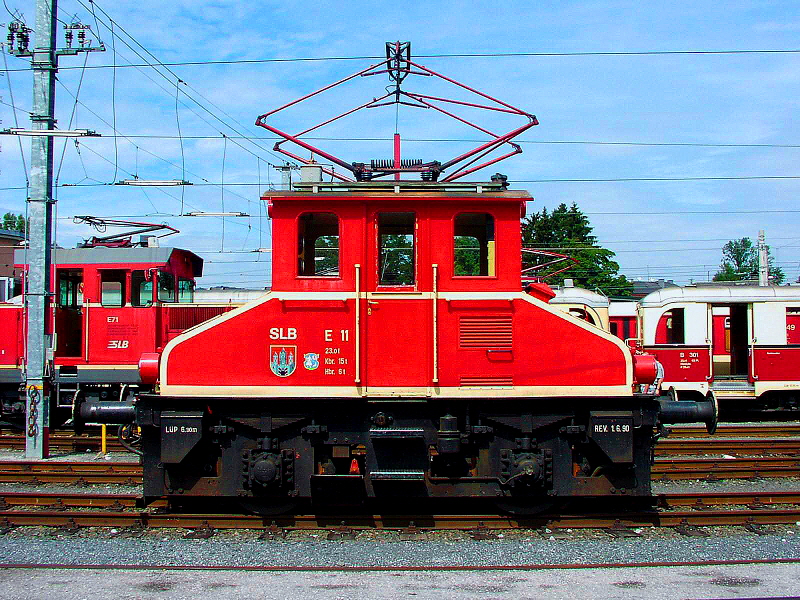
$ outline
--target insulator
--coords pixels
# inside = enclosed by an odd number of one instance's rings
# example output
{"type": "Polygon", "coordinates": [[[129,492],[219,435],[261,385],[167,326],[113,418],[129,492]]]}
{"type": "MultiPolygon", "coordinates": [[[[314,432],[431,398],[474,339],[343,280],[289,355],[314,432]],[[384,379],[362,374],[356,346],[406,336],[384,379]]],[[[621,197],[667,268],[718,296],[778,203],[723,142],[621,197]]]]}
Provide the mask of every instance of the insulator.
{"type": "Polygon", "coordinates": [[[416,167],[422,165],[422,159],[403,159],[401,162],[401,167],[406,168],[416,167]]]}

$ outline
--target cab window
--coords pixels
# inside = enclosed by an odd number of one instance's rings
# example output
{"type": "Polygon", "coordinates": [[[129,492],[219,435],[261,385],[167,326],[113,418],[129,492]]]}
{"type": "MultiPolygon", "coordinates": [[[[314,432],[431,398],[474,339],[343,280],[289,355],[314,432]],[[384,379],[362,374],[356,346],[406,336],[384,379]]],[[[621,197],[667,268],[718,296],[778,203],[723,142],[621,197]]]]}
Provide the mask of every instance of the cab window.
{"type": "Polygon", "coordinates": [[[195,282],[187,279],[180,278],[178,281],[178,303],[192,303],[194,300],[194,294],[195,282]]]}
{"type": "Polygon", "coordinates": [[[684,308],[676,308],[664,312],[661,316],[657,327],[655,344],[685,344],[684,323],[684,308]]]}
{"type": "Polygon", "coordinates": [[[495,276],[495,244],[494,221],[492,215],[481,213],[463,213],[455,216],[454,227],[454,276],[495,276]]]}
{"type": "Polygon", "coordinates": [[[415,214],[410,212],[378,213],[379,278],[379,285],[394,286],[404,286],[413,285],[415,281],[415,214]]]}
{"type": "Polygon", "coordinates": [[[125,271],[101,271],[101,305],[107,307],[122,307],[125,303],[125,271]]]}
{"type": "Polygon", "coordinates": [[[147,279],[145,270],[136,270],[132,272],[131,281],[131,302],[134,307],[147,307],[152,305],[153,293],[153,284],[152,279],[148,280],[147,279]]]}
{"type": "Polygon", "coordinates": [[[339,219],[334,213],[306,213],[300,216],[298,224],[298,276],[339,277],[339,219]]]}
{"type": "Polygon", "coordinates": [[[162,302],[175,302],[175,278],[173,274],[165,271],[159,271],[158,296],[158,300],[162,302]]]}

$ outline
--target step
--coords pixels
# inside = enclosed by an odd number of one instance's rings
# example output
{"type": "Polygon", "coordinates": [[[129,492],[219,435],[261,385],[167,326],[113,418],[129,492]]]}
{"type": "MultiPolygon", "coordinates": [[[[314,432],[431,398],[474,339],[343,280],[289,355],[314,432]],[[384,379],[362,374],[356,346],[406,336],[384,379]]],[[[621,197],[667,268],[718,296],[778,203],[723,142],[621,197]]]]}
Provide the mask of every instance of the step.
{"type": "Polygon", "coordinates": [[[369,433],[371,438],[392,439],[405,439],[420,438],[424,437],[424,429],[420,428],[393,428],[370,428],[369,433]]]}
{"type": "Polygon", "coordinates": [[[747,381],[716,381],[711,384],[711,389],[715,391],[725,391],[751,393],[755,392],[755,386],[751,383],[747,381]]]}
{"type": "Polygon", "coordinates": [[[385,470],[381,471],[370,471],[369,476],[372,481],[424,481],[425,477],[425,472],[422,470],[385,470]]]}

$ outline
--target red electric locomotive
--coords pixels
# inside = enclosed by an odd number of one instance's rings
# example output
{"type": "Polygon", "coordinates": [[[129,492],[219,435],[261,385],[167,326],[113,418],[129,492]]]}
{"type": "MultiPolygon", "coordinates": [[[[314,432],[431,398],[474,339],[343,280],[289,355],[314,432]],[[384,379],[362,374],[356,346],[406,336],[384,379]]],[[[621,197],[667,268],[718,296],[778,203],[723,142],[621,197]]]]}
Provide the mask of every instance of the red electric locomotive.
{"type": "MultiPolygon", "coordinates": [[[[145,496],[232,498],[258,510],[274,511],[300,499],[354,501],[374,497],[481,497],[528,509],[558,497],[649,496],[654,429],[662,422],[705,420],[712,429],[717,417],[712,403],[671,402],[657,396],[655,359],[643,353],[635,354],[619,338],[548,304],[554,293],[546,284],[529,280],[522,290],[520,217],[531,198],[526,192],[509,190],[503,175],[486,182],[460,183],[456,179],[520,151],[511,138],[537,123],[533,116],[460,84],[462,90],[481,95],[481,104],[414,93],[400,88],[407,75],[421,74],[456,83],[411,60],[409,44],[387,44],[387,58],[347,79],[387,72],[394,86],[386,95],[323,122],[327,124],[363,108],[402,104],[452,115],[453,106],[495,110],[524,118],[527,123],[500,136],[478,127],[491,140],[447,162],[401,161],[397,134],[394,159],[350,164],[266,123],[273,112],[259,117],[257,124],[284,138],[275,148],[304,163],[302,181],[291,190],[264,194],[273,223],[273,285],[269,294],[174,337],[160,354],[145,357],[142,380],[156,385],[157,394],[141,394],[129,414],[141,428],[145,496]],[[284,149],[286,141],[352,173],[353,178],[284,149]],[[493,159],[489,153],[504,148],[510,151],[493,159]],[[422,180],[399,180],[413,172],[422,180]],[[323,181],[323,172],[339,181],[323,181]]],[[[106,404],[88,403],[80,413],[102,421],[106,404]]]]}
{"type": "MultiPolygon", "coordinates": [[[[86,400],[125,400],[153,387],[142,383],[139,371],[141,354],[159,351],[180,332],[232,308],[226,303],[200,305],[193,303],[195,280],[202,274],[203,260],[190,251],[174,248],[158,247],[156,237],[147,237],[143,242],[131,242],[129,235],[91,239],[76,249],[54,249],[52,273],[54,291],[50,325],[52,336],[51,383],[51,426],[61,425],[71,416],[74,403],[86,400]]],[[[25,413],[24,400],[19,396],[24,377],[24,303],[21,297],[0,305],[0,390],[3,418],[15,425],[25,413]]],[[[16,267],[24,275],[26,267],[24,248],[15,252],[16,267]]],[[[147,230],[162,229],[162,225],[154,225],[147,230]]]]}

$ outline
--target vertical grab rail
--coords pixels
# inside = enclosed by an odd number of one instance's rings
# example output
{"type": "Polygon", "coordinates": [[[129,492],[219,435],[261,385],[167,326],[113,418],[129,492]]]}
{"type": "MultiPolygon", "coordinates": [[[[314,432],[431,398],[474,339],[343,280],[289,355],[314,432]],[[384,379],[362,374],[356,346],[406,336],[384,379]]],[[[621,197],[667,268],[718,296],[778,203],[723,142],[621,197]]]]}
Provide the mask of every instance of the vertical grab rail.
{"type": "Polygon", "coordinates": [[[439,383],[438,372],[438,264],[432,264],[433,274],[433,383],[439,383]]]}
{"type": "Polygon", "coordinates": [[[356,293],[355,306],[355,382],[357,385],[361,383],[361,370],[360,363],[361,341],[361,328],[360,324],[361,320],[361,292],[360,288],[361,280],[361,264],[355,264],[355,291],[356,293]]]}
{"type": "Polygon", "coordinates": [[[748,304],[747,309],[749,336],[748,344],[750,357],[750,376],[754,382],[759,379],[756,373],[755,352],[757,339],[756,336],[754,314],[754,304],[748,304]]]}

